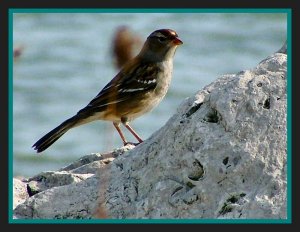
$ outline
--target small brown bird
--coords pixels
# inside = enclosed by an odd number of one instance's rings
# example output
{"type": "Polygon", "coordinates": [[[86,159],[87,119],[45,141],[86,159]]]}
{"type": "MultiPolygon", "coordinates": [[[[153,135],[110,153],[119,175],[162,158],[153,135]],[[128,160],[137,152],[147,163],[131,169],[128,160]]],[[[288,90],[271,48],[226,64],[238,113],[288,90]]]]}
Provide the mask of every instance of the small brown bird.
{"type": "Polygon", "coordinates": [[[169,29],[161,29],[155,31],[149,35],[140,52],[136,57],[126,63],[120,71],[98,94],[89,104],[72,117],[68,119],[55,128],[40,139],[32,146],[37,152],[41,152],[45,150],[70,129],[96,120],[103,120],[112,121],[122,140],[125,146],[128,143],[119,127],[121,122],[133,135],[137,139],[139,143],[143,142],[139,135],[130,127],[129,122],[153,109],[163,98],[166,94],[171,81],[173,68],[173,59],[177,46],[183,43],[178,37],[177,33],[173,30],[169,29]]]}

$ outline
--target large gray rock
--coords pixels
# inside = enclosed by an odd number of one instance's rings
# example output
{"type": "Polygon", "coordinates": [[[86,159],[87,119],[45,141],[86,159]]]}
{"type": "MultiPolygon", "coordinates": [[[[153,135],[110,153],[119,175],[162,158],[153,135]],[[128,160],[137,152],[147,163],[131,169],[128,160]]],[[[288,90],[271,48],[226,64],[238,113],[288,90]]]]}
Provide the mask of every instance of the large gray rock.
{"type": "Polygon", "coordinates": [[[178,107],[177,111],[162,128],[141,144],[134,148],[133,146],[124,147],[110,154],[87,156],[64,169],[54,172],[46,172],[28,180],[27,185],[31,196],[25,202],[18,205],[14,211],[15,218],[184,218],[245,218],[282,219],[287,218],[287,130],[286,126],[287,106],[287,58],[285,46],[276,53],[262,61],[256,68],[233,75],[225,75],[187,99],[178,107]]]}

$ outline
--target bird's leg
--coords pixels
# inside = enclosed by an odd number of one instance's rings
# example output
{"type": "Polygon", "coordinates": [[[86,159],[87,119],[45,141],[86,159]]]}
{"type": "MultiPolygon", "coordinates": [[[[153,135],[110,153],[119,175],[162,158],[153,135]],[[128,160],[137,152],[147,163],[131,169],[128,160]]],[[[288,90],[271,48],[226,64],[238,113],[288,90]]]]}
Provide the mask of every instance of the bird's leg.
{"type": "Polygon", "coordinates": [[[125,127],[130,131],[139,142],[140,143],[144,142],[143,141],[139,136],[133,129],[134,128],[131,128],[129,124],[127,122],[123,124],[125,125],[125,127]]]}
{"type": "Polygon", "coordinates": [[[120,128],[120,127],[119,123],[117,123],[113,122],[114,127],[115,127],[119,134],[124,144],[124,146],[128,144],[128,143],[125,138],[125,137],[120,128]]]}

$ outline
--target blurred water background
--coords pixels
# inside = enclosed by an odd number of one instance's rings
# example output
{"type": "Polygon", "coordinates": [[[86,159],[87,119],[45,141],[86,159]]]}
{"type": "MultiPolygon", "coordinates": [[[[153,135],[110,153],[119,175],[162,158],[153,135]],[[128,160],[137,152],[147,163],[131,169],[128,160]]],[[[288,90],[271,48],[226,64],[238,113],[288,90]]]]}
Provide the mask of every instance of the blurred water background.
{"type": "MultiPolygon", "coordinates": [[[[287,30],[287,15],[283,13],[13,13],[13,48],[23,48],[23,53],[14,61],[13,68],[13,174],[28,177],[43,171],[56,170],[84,155],[96,152],[106,152],[123,145],[111,122],[98,121],[72,129],[68,132],[43,153],[37,155],[31,147],[39,138],[68,118],[72,116],[95,96],[117,72],[111,56],[111,44],[115,31],[119,26],[127,25],[143,42],[152,31],[163,28],[170,28],[176,30],[184,44],[177,49],[174,61],[173,79],[168,93],[160,105],[151,112],[133,121],[131,124],[144,140],[165,124],[182,101],[213,81],[223,74],[233,74],[242,70],[254,68],[260,61],[279,49],[286,40],[287,30]]],[[[130,141],[136,140],[123,129],[130,141]]]]}

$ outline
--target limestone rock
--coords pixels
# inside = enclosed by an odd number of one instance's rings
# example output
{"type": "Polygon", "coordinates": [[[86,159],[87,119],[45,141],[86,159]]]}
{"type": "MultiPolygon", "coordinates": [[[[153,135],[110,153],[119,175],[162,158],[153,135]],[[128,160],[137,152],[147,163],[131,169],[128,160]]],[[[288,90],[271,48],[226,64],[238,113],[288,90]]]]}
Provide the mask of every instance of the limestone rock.
{"type": "MultiPolygon", "coordinates": [[[[99,188],[98,183],[99,183],[97,172],[105,169],[105,166],[109,164],[112,160],[134,146],[128,144],[128,146],[118,149],[110,153],[104,154],[98,154],[98,153],[85,156],[65,167],[57,171],[53,171],[43,172],[27,180],[22,182],[27,190],[26,194],[30,196],[28,199],[23,198],[21,202],[14,196],[14,203],[16,206],[14,212],[14,218],[19,219],[36,219],[40,218],[49,219],[86,218],[91,218],[97,201],[99,188]],[[18,203],[25,202],[22,204],[18,203]]],[[[102,179],[105,175],[105,171],[102,176],[102,179]]]]}
{"type": "Polygon", "coordinates": [[[212,83],[181,103],[176,112],[164,126],[141,144],[132,149],[132,146],[121,148],[117,152],[108,154],[104,157],[95,155],[88,156],[57,172],[47,172],[40,175],[46,177],[42,183],[38,177],[31,178],[32,186],[36,186],[37,193],[28,198],[24,203],[18,205],[14,211],[17,218],[142,218],[184,218],[205,219],[209,218],[220,219],[228,218],[267,219],[283,219],[287,218],[287,70],[286,45],[277,52],[264,60],[253,69],[240,72],[236,74],[222,76],[212,83]]]}
{"type": "Polygon", "coordinates": [[[18,178],[13,178],[13,200],[14,198],[13,205],[13,209],[15,209],[17,205],[23,203],[29,196],[27,192],[26,184],[25,181],[27,180],[23,180],[18,178]]]}

